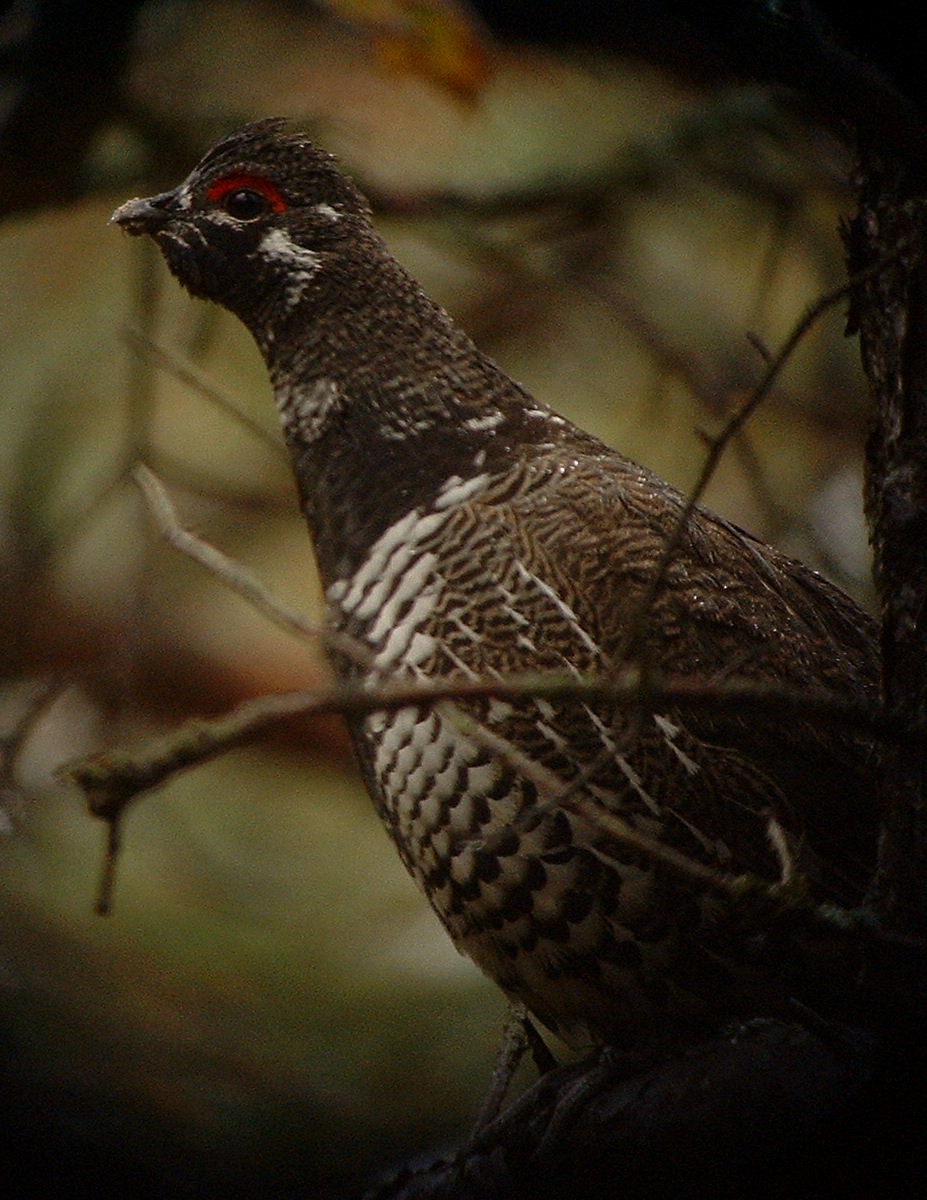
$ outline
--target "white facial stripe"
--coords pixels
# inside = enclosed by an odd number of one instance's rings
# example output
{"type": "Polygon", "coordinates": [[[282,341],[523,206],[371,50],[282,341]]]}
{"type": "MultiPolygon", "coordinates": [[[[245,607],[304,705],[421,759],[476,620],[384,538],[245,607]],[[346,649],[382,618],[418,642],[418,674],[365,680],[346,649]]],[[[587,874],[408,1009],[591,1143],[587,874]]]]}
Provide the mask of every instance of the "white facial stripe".
{"type": "Polygon", "coordinates": [[[260,243],[260,248],[270,259],[283,262],[290,267],[296,267],[304,271],[314,272],[321,263],[320,256],[313,251],[294,242],[284,229],[274,228],[265,233],[260,243]]]}
{"type": "Polygon", "coordinates": [[[265,233],[259,244],[259,250],[271,261],[285,266],[287,270],[286,301],[288,307],[293,307],[302,297],[307,286],[322,264],[321,256],[315,252],[294,242],[283,228],[275,228],[265,233]]]}
{"type": "Polygon", "coordinates": [[[209,215],[209,219],[213,224],[222,225],[233,228],[240,228],[242,224],[240,220],[221,210],[213,210],[209,215]]]}

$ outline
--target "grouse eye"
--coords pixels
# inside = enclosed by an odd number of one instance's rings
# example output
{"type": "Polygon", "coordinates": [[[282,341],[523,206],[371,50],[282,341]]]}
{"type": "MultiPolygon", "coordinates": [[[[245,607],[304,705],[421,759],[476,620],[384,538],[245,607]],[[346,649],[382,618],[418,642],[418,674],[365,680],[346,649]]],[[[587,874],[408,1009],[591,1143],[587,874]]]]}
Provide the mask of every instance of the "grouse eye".
{"type": "Polygon", "coordinates": [[[207,194],[208,200],[221,208],[234,219],[244,222],[254,221],[269,213],[281,213],[288,207],[275,183],[263,176],[245,173],[237,173],[217,180],[209,187],[207,194]]]}
{"type": "Polygon", "coordinates": [[[248,188],[241,188],[228,192],[223,199],[223,208],[229,215],[238,220],[249,221],[257,219],[269,211],[270,207],[268,200],[263,194],[248,188]]]}

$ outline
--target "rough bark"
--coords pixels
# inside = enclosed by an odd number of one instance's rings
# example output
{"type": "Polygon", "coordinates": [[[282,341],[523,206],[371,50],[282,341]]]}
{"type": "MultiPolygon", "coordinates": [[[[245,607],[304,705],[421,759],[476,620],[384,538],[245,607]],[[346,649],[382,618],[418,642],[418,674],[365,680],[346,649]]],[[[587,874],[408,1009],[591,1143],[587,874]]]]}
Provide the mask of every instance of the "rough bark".
{"type": "Polygon", "coordinates": [[[927,701],[927,367],[927,268],[923,260],[926,204],[914,194],[908,169],[875,151],[863,151],[859,176],[859,211],[849,233],[850,269],[857,272],[881,264],[856,291],[854,310],[859,329],[861,350],[873,400],[866,466],[866,504],[874,555],[874,576],[881,603],[884,691],[887,708],[907,736],[890,746],[886,764],[884,830],[874,896],[877,912],[886,926],[903,937],[922,939],[927,933],[927,739],[924,735],[927,701]]]}

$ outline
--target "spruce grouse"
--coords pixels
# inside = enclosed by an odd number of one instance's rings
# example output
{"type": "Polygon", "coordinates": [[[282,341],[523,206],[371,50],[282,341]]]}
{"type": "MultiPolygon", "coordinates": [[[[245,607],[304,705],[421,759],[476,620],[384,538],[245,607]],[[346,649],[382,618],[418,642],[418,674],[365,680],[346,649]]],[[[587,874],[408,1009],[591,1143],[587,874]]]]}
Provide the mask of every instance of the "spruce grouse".
{"type": "MultiPolygon", "coordinates": [[[[618,669],[631,622],[683,501],[667,484],[539,403],[488,359],[397,263],[373,228],[368,203],[331,157],[277,119],[253,123],[214,146],[177,189],[121,205],[112,220],[129,233],[151,235],[177,278],[192,294],[225,306],[249,328],[267,362],[334,627],[365,647],[366,657],[336,656],[336,670],[351,680],[497,680],[525,671],[608,677],[618,669]]],[[[776,1010],[805,989],[814,1001],[826,972],[774,934],[757,937],[719,897],[608,830],[604,814],[718,872],[780,879],[785,857],[807,878],[811,896],[851,905],[860,901],[873,865],[877,812],[873,741],[858,731],[753,706],[645,708],[561,695],[551,698],[457,699],[357,717],[349,722],[365,783],[401,856],[460,950],[543,1023],[571,1042],[640,1043],[716,1026],[740,1014],[776,1010]]],[[[638,648],[654,669],[716,687],[729,680],[782,684],[817,697],[876,702],[879,688],[875,626],[845,595],[818,575],[705,510],[695,510],[649,610],[638,648]]]]}

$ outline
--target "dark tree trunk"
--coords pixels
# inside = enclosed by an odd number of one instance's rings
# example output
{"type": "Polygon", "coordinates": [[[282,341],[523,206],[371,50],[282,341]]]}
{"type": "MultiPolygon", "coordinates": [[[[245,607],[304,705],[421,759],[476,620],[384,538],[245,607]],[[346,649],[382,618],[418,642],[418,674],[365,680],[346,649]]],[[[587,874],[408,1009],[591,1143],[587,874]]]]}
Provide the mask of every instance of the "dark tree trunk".
{"type": "Polygon", "coordinates": [[[870,384],[873,403],[866,466],[866,505],[874,554],[874,576],[881,604],[885,702],[900,728],[919,735],[891,744],[886,762],[884,834],[873,898],[878,915],[886,927],[904,937],[923,938],[927,932],[927,817],[925,779],[927,744],[924,734],[927,711],[927,363],[927,266],[924,262],[925,201],[916,197],[908,169],[874,151],[863,151],[859,175],[859,212],[849,232],[850,272],[868,272],[853,298],[863,361],[870,384]]]}

